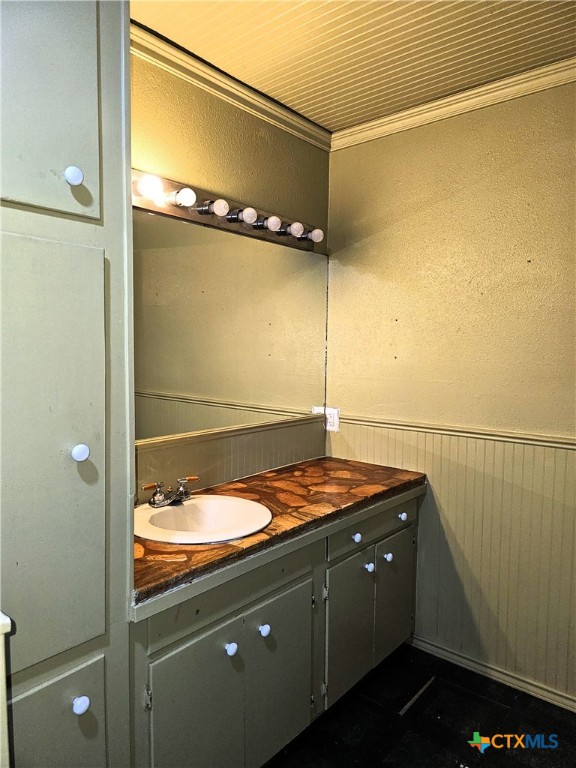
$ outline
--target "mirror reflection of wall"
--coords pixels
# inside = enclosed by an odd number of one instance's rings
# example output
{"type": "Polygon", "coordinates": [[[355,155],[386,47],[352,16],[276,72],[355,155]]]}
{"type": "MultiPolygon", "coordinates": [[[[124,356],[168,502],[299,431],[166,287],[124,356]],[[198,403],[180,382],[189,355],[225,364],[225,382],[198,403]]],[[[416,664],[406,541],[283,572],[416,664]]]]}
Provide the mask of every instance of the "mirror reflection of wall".
{"type": "Polygon", "coordinates": [[[324,405],[327,267],[326,257],[136,210],[133,214],[134,230],[134,256],[136,439],[282,420],[310,414],[312,405],[324,405]]]}

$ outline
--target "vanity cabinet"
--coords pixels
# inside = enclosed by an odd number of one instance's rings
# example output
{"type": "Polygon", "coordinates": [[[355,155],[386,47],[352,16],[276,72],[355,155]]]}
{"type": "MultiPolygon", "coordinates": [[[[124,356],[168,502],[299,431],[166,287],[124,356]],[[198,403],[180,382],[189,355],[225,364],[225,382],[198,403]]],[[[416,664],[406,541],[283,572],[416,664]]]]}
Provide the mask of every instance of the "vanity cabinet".
{"type": "MultiPolygon", "coordinates": [[[[233,566],[199,580],[198,593],[158,613],[149,613],[133,624],[134,712],[135,767],[144,768],[260,768],[322,712],[412,634],[415,587],[415,563],[418,498],[408,494],[404,501],[389,499],[354,512],[347,521],[337,519],[294,540],[282,543],[260,553],[269,561],[235,575],[233,566]]],[[[196,588],[194,581],[182,591],[196,588]]]]}
{"type": "Polygon", "coordinates": [[[314,562],[321,563],[323,554],[321,545],[289,556],[192,600],[181,616],[173,609],[134,628],[142,655],[147,672],[137,675],[139,692],[136,698],[136,741],[142,741],[137,750],[136,764],[164,768],[241,768],[259,768],[311,722],[313,689],[321,686],[322,664],[315,664],[313,649],[313,616],[316,604],[314,562]],[[221,616],[228,604],[228,614],[221,616]]]}
{"type": "Polygon", "coordinates": [[[412,501],[359,525],[350,526],[327,540],[329,555],[336,562],[328,567],[326,575],[327,597],[326,685],[327,705],[332,704],[411,635],[413,628],[415,588],[416,512],[416,501],[412,501]],[[360,550],[339,560],[338,555],[355,547],[360,550]],[[396,532],[382,536],[383,531],[389,530],[391,525],[396,532]],[[366,546],[366,541],[377,538],[376,543],[366,546]]]}
{"type": "Polygon", "coordinates": [[[150,663],[152,765],[156,768],[186,768],[210,766],[221,768],[237,768],[241,765],[259,767],[309,724],[312,668],[311,622],[312,604],[312,581],[307,580],[259,604],[239,617],[222,623],[150,663]]]}

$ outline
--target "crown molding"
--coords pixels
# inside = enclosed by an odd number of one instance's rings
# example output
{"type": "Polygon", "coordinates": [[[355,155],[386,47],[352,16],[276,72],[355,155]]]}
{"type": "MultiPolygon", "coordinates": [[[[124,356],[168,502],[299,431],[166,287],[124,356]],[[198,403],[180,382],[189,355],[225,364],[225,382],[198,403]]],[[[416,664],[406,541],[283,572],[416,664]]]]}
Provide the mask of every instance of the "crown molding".
{"type": "Polygon", "coordinates": [[[186,81],[191,83],[249,113],[305,141],[326,151],[330,150],[331,142],[331,133],[288,109],[274,102],[206,64],[183,52],[146,31],[131,24],[130,33],[132,54],[186,81]]]}
{"type": "Polygon", "coordinates": [[[332,134],[331,151],[342,149],[389,135],[503,102],[575,81],[576,77],[576,56],[562,61],[507,78],[401,112],[347,129],[337,131],[332,134]]]}

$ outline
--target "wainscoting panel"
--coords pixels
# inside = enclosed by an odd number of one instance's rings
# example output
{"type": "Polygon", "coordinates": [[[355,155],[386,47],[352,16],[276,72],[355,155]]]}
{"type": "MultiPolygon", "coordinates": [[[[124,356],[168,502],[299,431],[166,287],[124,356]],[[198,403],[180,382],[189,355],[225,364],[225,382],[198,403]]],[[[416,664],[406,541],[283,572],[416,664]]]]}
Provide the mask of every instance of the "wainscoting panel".
{"type": "Polygon", "coordinates": [[[397,426],[342,419],[340,432],[330,434],[329,455],[426,472],[430,486],[422,508],[419,532],[418,580],[415,642],[426,649],[572,709],[576,709],[576,569],[576,445],[568,441],[517,436],[459,433],[455,430],[397,426]]]}
{"type": "Polygon", "coordinates": [[[254,404],[215,401],[187,396],[153,392],[135,392],[135,409],[136,439],[146,439],[153,437],[171,435],[205,430],[226,428],[236,426],[266,423],[303,415],[301,412],[254,404]]]}
{"type": "Polygon", "coordinates": [[[307,459],[325,455],[325,433],[323,416],[310,416],[289,421],[238,428],[217,430],[139,441],[136,445],[136,462],[137,494],[141,502],[151,494],[141,492],[141,484],[158,481],[174,485],[177,478],[188,475],[198,475],[200,480],[189,487],[195,490],[307,459]]]}

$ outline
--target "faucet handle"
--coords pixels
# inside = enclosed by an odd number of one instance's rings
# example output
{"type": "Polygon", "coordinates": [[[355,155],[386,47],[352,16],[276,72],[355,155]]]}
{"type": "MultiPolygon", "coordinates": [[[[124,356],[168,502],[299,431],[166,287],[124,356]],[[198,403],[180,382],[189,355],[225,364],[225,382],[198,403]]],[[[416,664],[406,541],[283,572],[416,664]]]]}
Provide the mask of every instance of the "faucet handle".
{"type": "Polygon", "coordinates": [[[146,491],[154,489],[154,493],[149,501],[149,504],[153,505],[161,502],[165,500],[165,495],[163,491],[164,482],[152,482],[141,485],[141,489],[146,491]]]}
{"type": "Polygon", "coordinates": [[[194,481],[199,480],[199,476],[186,476],[186,477],[178,479],[177,478],[177,482],[181,485],[194,481]]]}
{"type": "Polygon", "coordinates": [[[141,489],[146,491],[149,490],[155,489],[159,490],[164,487],[164,483],[162,482],[149,482],[151,483],[142,484],[141,489]]]}
{"type": "Polygon", "coordinates": [[[186,500],[192,495],[190,491],[187,486],[188,482],[197,481],[200,478],[197,476],[185,476],[187,477],[177,479],[178,487],[176,493],[177,498],[181,501],[186,500]]]}

